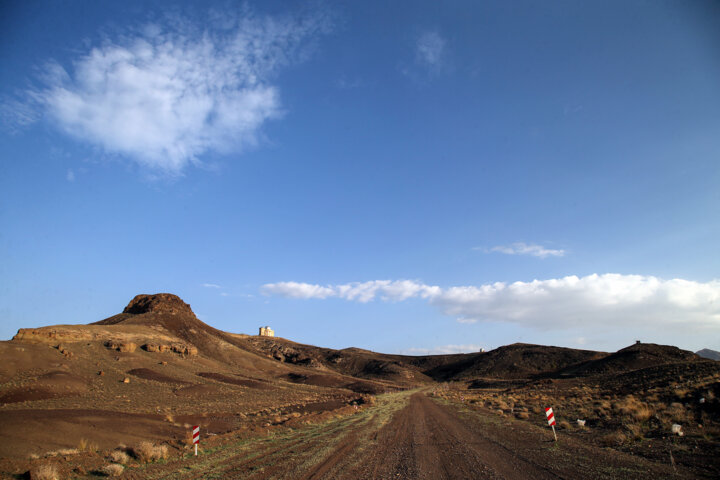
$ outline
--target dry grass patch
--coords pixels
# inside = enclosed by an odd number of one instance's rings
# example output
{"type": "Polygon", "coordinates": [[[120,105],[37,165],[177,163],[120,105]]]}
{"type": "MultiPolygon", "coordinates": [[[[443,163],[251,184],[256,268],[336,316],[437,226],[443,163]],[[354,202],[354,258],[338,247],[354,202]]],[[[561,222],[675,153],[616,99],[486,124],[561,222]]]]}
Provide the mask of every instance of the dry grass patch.
{"type": "Polygon", "coordinates": [[[40,465],[41,466],[33,467],[30,471],[30,480],[59,480],[59,475],[55,466],[50,464],[40,465]]]}
{"type": "Polygon", "coordinates": [[[130,457],[125,451],[119,450],[114,450],[109,456],[110,460],[115,463],[122,464],[128,464],[130,461],[130,457]]]}
{"type": "Polygon", "coordinates": [[[673,402],[669,407],[664,410],[663,414],[667,417],[672,421],[677,423],[681,423],[686,421],[688,417],[688,414],[685,408],[682,404],[677,402],[673,402]]]}
{"type": "Polygon", "coordinates": [[[109,477],[116,477],[121,475],[124,471],[124,466],[117,464],[110,464],[101,468],[99,472],[109,477]]]}
{"type": "Polygon", "coordinates": [[[166,445],[155,445],[154,443],[145,441],[140,443],[138,446],[132,449],[132,455],[140,461],[146,463],[162,459],[166,459],[168,456],[168,449],[166,445]]]}
{"type": "Polygon", "coordinates": [[[634,440],[638,440],[643,438],[643,431],[641,426],[637,424],[630,423],[624,425],[626,431],[628,436],[634,440]]]}
{"type": "Polygon", "coordinates": [[[601,438],[601,443],[606,446],[611,447],[622,445],[627,439],[626,435],[621,431],[617,431],[606,435],[601,438]]]}
{"type": "Polygon", "coordinates": [[[88,441],[87,439],[83,438],[82,438],[78,444],[78,446],[76,452],[77,454],[77,451],[83,452],[84,451],[92,452],[93,451],[97,451],[99,447],[96,443],[88,441]]]}

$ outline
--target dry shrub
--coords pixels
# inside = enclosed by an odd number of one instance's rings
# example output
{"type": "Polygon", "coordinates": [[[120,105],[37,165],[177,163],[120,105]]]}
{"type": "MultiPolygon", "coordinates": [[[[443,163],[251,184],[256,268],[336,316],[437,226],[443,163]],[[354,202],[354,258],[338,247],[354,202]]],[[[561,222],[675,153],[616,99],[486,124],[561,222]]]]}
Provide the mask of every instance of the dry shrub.
{"type": "Polygon", "coordinates": [[[111,453],[109,457],[111,461],[116,463],[123,464],[127,464],[130,462],[130,458],[128,454],[124,451],[120,450],[116,450],[111,453]]]}
{"type": "Polygon", "coordinates": [[[99,471],[105,475],[109,477],[114,477],[122,475],[124,468],[122,465],[114,464],[110,464],[101,468],[99,471]]]}
{"type": "Polygon", "coordinates": [[[523,420],[525,420],[529,419],[529,413],[525,412],[519,412],[515,414],[516,418],[523,420]]]}
{"type": "Polygon", "coordinates": [[[640,402],[631,395],[629,395],[622,401],[615,402],[612,406],[614,411],[619,412],[625,417],[629,417],[638,422],[644,422],[650,419],[653,415],[654,411],[652,407],[645,403],[640,402]]]}
{"type": "Polygon", "coordinates": [[[617,431],[606,435],[601,438],[601,443],[606,446],[618,446],[625,442],[627,439],[626,435],[621,431],[617,431]]]}
{"type": "Polygon", "coordinates": [[[684,388],[677,388],[679,389],[675,389],[674,394],[679,398],[684,398],[688,395],[689,391],[688,389],[684,388]]]}
{"type": "Polygon", "coordinates": [[[567,421],[563,420],[558,423],[559,427],[565,430],[569,430],[571,428],[571,424],[567,421]]]}
{"type": "Polygon", "coordinates": [[[66,449],[61,449],[49,453],[48,456],[62,456],[75,455],[79,453],[79,449],[75,449],[65,448],[66,449]]]}
{"type": "Polygon", "coordinates": [[[643,437],[643,432],[641,426],[637,424],[631,423],[630,424],[626,424],[624,425],[627,432],[630,437],[635,440],[644,438],[643,437]]]}
{"type": "Polygon", "coordinates": [[[595,402],[596,409],[608,410],[611,406],[610,402],[607,400],[603,400],[599,401],[595,402]]]}
{"type": "Polygon", "coordinates": [[[681,423],[687,419],[687,412],[685,408],[682,404],[677,402],[673,402],[664,412],[665,415],[669,417],[673,421],[677,423],[681,423]]]}
{"type": "Polygon", "coordinates": [[[585,418],[590,416],[592,412],[590,409],[586,408],[579,408],[577,412],[580,416],[581,418],[585,418]]]}
{"type": "Polygon", "coordinates": [[[133,448],[132,451],[133,456],[139,460],[146,463],[161,459],[166,459],[168,455],[168,450],[166,445],[156,445],[151,442],[146,441],[140,443],[138,446],[133,448]]]}
{"type": "Polygon", "coordinates": [[[88,441],[87,439],[83,438],[82,437],[80,441],[79,441],[77,449],[75,453],[78,451],[82,452],[85,451],[91,452],[92,451],[97,451],[99,447],[96,443],[88,441]]]}
{"type": "Polygon", "coordinates": [[[54,465],[46,464],[35,467],[30,470],[30,480],[59,480],[59,475],[57,469],[54,465]]]}
{"type": "Polygon", "coordinates": [[[632,415],[635,420],[640,422],[644,422],[648,420],[653,416],[654,412],[653,408],[646,404],[642,403],[637,405],[635,409],[632,411],[632,415]]]}

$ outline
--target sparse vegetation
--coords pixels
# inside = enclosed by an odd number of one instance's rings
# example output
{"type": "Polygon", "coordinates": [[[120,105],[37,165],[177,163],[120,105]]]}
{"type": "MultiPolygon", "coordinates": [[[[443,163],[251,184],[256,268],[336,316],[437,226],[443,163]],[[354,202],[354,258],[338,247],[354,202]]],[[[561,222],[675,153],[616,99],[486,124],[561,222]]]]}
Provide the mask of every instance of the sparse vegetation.
{"type": "Polygon", "coordinates": [[[601,443],[606,446],[611,447],[616,447],[624,443],[627,439],[626,435],[621,431],[616,431],[605,435],[601,437],[601,443]]]}
{"type": "Polygon", "coordinates": [[[59,476],[58,471],[56,466],[51,464],[45,464],[32,468],[30,471],[30,480],[59,480],[59,476]]]}
{"type": "Polygon", "coordinates": [[[128,464],[130,461],[130,457],[125,451],[121,450],[114,450],[109,456],[109,458],[112,462],[120,464],[128,464]]]}
{"type": "Polygon", "coordinates": [[[110,464],[102,467],[99,471],[103,474],[109,477],[116,477],[121,475],[124,471],[124,466],[117,464],[110,464]]]}
{"type": "Polygon", "coordinates": [[[145,441],[132,449],[132,455],[141,462],[147,463],[168,458],[168,449],[166,445],[157,445],[151,442],[145,441]]]}
{"type": "Polygon", "coordinates": [[[79,450],[79,452],[90,451],[97,451],[99,447],[96,443],[90,441],[84,438],[83,438],[79,441],[78,445],[77,450],[74,451],[76,454],[79,450]]]}

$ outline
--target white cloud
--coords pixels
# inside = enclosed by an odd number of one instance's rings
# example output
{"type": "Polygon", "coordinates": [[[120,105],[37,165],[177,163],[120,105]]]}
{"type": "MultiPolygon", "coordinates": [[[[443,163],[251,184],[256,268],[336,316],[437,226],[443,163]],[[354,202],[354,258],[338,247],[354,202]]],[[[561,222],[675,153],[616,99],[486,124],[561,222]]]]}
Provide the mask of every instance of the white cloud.
{"type": "Polygon", "coordinates": [[[222,288],[221,286],[216,284],[210,283],[205,283],[201,285],[204,286],[202,287],[209,288],[218,289],[222,288]]]}
{"type": "Polygon", "coordinates": [[[594,274],[583,277],[571,276],[554,279],[508,283],[500,282],[475,286],[459,286],[443,288],[408,280],[392,281],[384,280],[325,286],[293,282],[283,282],[263,285],[262,292],[266,295],[275,295],[292,298],[341,298],[365,303],[376,299],[386,301],[401,301],[413,298],[423,299],[443,312],[465,323],[484,322],[503,322],[546,330],[557,328],[582,327],[603,327],[622,328],[651,326],[655,328],[671,327],[720,329],[720,279],[704,283],[679,279],[665,280],[651,276],[611,274],[594,274]]]}
{"type": "Polygon", "coordinates": [[[293,282],[282,282],[262,285],[261,290],[264,295],[276,295],[291,298],[299,298],[303,299],[318,298],[322,299],[334,297],[366,303],[378,297],[386,301],[401,301],[414,297],[426,298],[434,293],[438,287],[430,287],[408,280],[393,281],[385,280],[378,280],[360,283],[360,282],[331,286],[324,286],[293,282]]]}
{"type": "Polygon", "coordinates": [[[439,70],[443,63],[446,43],[445,39],[437,31],[425,31],[418,37],[416,45],[416,59],[418,63],[433,70],[439,70]]]}
{"type": "Polygon", "coordinates": [[[290,282],[281,282],[279,283],[262,285],[262,292],[267,295],[275,295],[290,298],[308,299],[313,298],[323,299],[332,296],[336,296],[335,292],[332,288],[304,283],[290,282]]]}
{"type": "Polygon", "coordinates": [[[487,249],[480,247],[474,248],[483,250],[488,253],[495,252],[511,255],[528,255],[540,258],[545,258],[549,256],[553,256],[560,257],[565,255],[565,251],[561,249],[549,249],[539,245],[531,244],[526,244],[522,242],[518,242],[505,246],[497,246],[487,249]]]}
{"type": "Polygon", "coordinates": [[[71,169],[69,169],[66,173],[66,180],[69,182],[74,182],[75,180],[75,174],[73,170],[71,169]]]}
{"type": "Polygon", "coordinates": [[[461,345],[454,345],[449,345],[437,346],[433,348],[409,348],[401,351],[402,354],[409,355],[442,355],[464,353],[469,353],[480,352],[483,348],[482,346],[473,344],[461,345]]]}
{"type": "MultiPolygon", "coordinates": [[[[328,23],[324,17],[259,17],[246,8],[239,14],[230,13],[204,23],[202,31],[185,20],[177,18],[167,24],[148,25],[139,32],[106,42],[74,60],[71,69],[66,70],[57,63],[50,63],[43,77],[45,88],[27,93],[62,130],[82,140],[101,147],[106,151],[128,157],[149,168],[171,174],[179,174],[190,163],[196,163],[203,154],[212,151],[223,153],[237,152],[258,143],[262,126],[268,121],[282,116],[279,88],[271,80],[280,69],[307,56],[303,44],[327,29],[328,23]]],[[[31,115],[16,108],[22,122],[30,122],[31,115]]]]}

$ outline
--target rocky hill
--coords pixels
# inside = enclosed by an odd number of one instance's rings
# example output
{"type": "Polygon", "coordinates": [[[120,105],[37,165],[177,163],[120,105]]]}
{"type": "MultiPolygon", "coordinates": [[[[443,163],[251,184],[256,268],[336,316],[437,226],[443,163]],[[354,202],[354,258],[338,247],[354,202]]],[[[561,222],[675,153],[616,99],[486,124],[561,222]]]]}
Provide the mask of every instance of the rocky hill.
{"type": "Polygon", "coordinates": [[[712,360],[720,361],[720,352],[709,349],[703,349],[696,352],[696,356],[697,355],[704,358],[712,360]]]}

